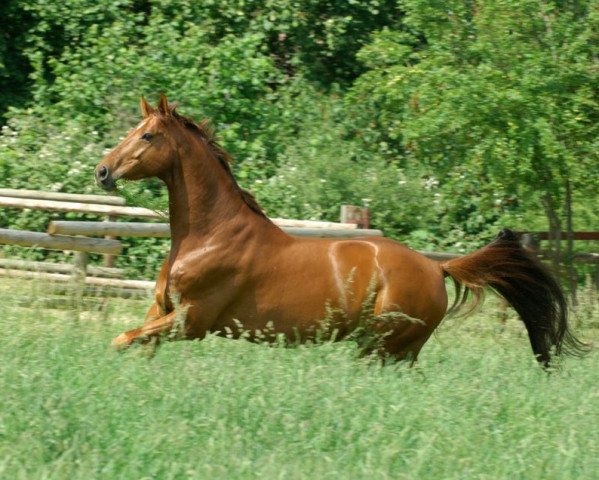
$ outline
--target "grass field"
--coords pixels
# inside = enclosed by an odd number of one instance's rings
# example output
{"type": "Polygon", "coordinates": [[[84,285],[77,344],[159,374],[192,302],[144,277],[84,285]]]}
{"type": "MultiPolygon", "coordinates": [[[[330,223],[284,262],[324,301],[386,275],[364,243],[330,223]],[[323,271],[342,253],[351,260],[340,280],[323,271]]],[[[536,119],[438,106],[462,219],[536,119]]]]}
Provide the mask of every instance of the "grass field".
{"type": "MultiPolygon", "coordinates": [[[[83,312],[77,322],[72,310],[47,309],[42,301],[48,288],[35,283],[0,281],[2,345],[0,349],[0,478],[7,479],[247,479],[597,479],[599,474],[599,355],[596,350],[584,359],[566,359],[558,370],[548,376],[534,361],[523,329],[513,316],[502,327],[489,300],[487,309],[469,319],[449,319],[425,347],[415,369],[400,365],[383,367],[356,356],[356,346],[349,342],[292,348],[270,347],[212,337],[202,342],[166,343],[151,360],[137,347],[119,355],[107,347],[111,337],[141,322],[147,302],[109,300],[102,311],[83,312]]],[[[575,320],[584,339],[599,339],[599,308],[586,299],[575,320]]]]}

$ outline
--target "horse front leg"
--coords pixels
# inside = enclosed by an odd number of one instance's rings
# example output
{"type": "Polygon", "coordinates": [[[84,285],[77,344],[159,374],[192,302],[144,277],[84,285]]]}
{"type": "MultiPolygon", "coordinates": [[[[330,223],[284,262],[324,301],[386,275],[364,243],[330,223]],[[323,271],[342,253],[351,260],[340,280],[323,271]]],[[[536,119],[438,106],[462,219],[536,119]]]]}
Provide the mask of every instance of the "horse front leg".
{"type": "Polygon", "coordinates": [[[116,337],[110,344],[117,349],[123,349],[137,342],[144,344],[150,342],[153,338],[158,338],[165,333],[171,332],[178,323],[181,316],[184,320],[185,312],[181,312],[177,309],[157,319],[148,321],[141,327],[125,332],[116,337]]]}
{"type": "MultiPolygon", "coordinates": [[[[144,325],[145,325],[166,315],[166,312],[163,307],[159,304],[157,300],[148,310],[144,320],[144,325]]],[[[148,342],[143,345],[146,350],[146,354],[151,358],[156,354],[157,350],[161,343],[161,336],[154,336],[148,342]]]]}
{"type": "Polygon", "coordinates": [[[150,322],[158,319],[166,315],[166,314],[165,310],[157,303],[153,303],[150,307],[147,312],[144,320],[144,324],[150,323],[150,322]]]}

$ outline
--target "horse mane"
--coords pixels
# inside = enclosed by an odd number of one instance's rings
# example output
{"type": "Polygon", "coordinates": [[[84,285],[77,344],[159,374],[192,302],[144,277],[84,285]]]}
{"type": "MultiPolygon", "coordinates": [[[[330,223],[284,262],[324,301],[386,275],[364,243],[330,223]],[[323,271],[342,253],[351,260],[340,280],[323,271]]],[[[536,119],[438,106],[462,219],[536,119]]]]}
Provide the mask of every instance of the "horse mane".
{"type": "Polygon", "coordinates": [[[172,117],[189,130],[197,134],[202,138],[218,161],[222,168],[228,173],[232,180],[242,199],[252,211],[265,218],[268,218],[252,193],[240,187],[235,178],[231,170],[232,157],[218,142],[215,132],[208,119],[204,119],[198,124],[190,118],[180,114],[175,110],[176,106],[170,107],[172,117]]]}

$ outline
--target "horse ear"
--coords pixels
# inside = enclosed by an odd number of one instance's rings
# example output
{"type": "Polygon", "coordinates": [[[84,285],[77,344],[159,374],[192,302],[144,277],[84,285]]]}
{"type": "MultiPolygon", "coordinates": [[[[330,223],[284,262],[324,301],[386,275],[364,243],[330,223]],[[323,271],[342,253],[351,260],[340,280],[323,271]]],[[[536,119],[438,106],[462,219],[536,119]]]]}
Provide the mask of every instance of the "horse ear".
{"type": "Polygon", "coordinates": [[[143,118],[147,118],[148,117],[155,112],[154,108],[150,106],[143,96],[141,96],[140,105],[143,118]]]}
{"type": "Polygon", "coordinates": [[[161,93],[159,99],[157,107],[160,114],[166,116],[170,116],[171,114],[171,110],[170,110],[167,98],[163,93],[161,93]]]}

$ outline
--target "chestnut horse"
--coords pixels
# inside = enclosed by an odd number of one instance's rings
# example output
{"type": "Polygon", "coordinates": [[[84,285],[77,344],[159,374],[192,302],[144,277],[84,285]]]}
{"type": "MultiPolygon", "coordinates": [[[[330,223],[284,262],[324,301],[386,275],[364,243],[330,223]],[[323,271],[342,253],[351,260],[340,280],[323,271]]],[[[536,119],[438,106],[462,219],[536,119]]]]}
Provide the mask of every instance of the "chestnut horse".
{"type": "Polygon", "coordinates": [[[512,232],[505,230],[491,244],[466,256],[443,262],[431,260],[395,241],[385,238],[338,239],[298,238],[287,235],[267,218],[251,195],[239,187],[231,172],[228,154],[219,146],[205,122],[199,124],[179,114],[162,94],[155,109],[141,98],[142,122],[98,164],[95,172],[97,184],[111,191],[119,179],[136,180],[156,176],[168,186],[171,236],[171,249],[157,280],[155,302],[150,308],[143,326],[123,333],[113,340],[113,346],[124,347],[136,342],[146,342],[180,327],[180,335],[187,339],[202,338],[209,332],[239,336],[243,330],[275,338],[280,335],[301,341],[311,338],[326,324],[327,331],[337,339],[345,337],[362,325],[365,314],[371,320],[367,327],[380,338],[375,351],[399,359],[416,358],[421,348],[447,313],[448,299],[444,278],[452,277],[457,289],[454,307],[460,307],[470,291],[479,301],[484,287],[491,287],[513,306],[525,324],[533,351],[541,365],[548,365],[551,353],[580,353],[584,347],[570,332],[567,320],[567,305],[559,286],[534,257],[527,253],[512,232]]]}

